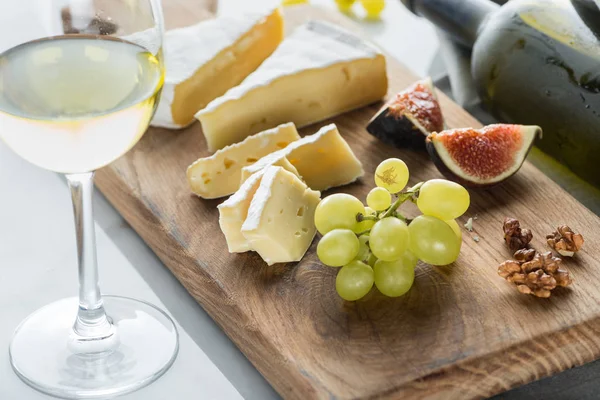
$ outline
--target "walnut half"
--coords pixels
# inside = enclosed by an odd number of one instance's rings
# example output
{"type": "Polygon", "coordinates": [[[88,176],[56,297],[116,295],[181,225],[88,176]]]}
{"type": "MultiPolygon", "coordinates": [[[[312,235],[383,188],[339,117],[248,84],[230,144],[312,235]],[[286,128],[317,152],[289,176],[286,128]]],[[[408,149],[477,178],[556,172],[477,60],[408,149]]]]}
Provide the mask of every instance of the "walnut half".
{"type": "Polygon", "coordinates": [[[561,259],[557,257],[553,257],[551,252],[543,253],[539,253],[532,249],[520,249],[514,255],[515,260],[508,260],[502,263],[498,268],[498,274],[506,280],[515,284],[519,292],[533,295],[537,297],[547,298],[551,296],[551,291],[560,286],[564,287],[573,283],[568,271],[561,268],[561,259]]]}
{"type": "Polygon", "coordinates": [[[547,244],[553,249],[563,256],[572,257],[574,253],[580,250],[583,245],[584,240],[582,235],[574,233],[571,228],[566,225],[561,225],[552,233],[546,236],[547,244]]]}
{"type": "Polygon", "coordinates": [[[520,249],[527,248],[533,237],[532,232],[528,229],[523,229],[520,227],[520,223],[517,219],[506,217],[503,225],[504,239],[509,248],[514,252],[520,249]]]}

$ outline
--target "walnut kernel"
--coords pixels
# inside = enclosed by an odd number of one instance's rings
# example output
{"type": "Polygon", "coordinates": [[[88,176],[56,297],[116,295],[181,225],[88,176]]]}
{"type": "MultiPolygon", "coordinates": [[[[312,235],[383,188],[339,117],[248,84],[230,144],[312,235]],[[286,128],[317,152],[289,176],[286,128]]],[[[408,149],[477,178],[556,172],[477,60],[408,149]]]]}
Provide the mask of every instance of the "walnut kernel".
{"type": "Polygon", "coordinates": [[[521,249],[514,253],[514,260],[508,260],[502,263],[498,268],[498,274],[503,278],[516,285],[519,292],[533,295],[537,297],[547,298],[551,296],[551,291],[560,286],[564,287],[573,283],[568,271],[561,268],[561,259],[557,257],[553,257],[551,252],[543,253],[539,253],[532,249],[521,249]]]}
{"type": "Polygon", "coordinates": [[[567,225],[561,225],[552,233],[546,236],[547,244],[554,250],[560,254],[567,257],[572,257],[574,253],[580,250],[584,242],[583,235],[574,233],[567,225]]]}
{"type": "Polygon", "coordinates": [[[520,223],[517,219],[506,217],[503,225],[504,237],[505,241],[508,246],[513,252],[523,248],[527,248],[533,237],[532,232],[528,229],[523,229],[520,227],[520,223]]]}

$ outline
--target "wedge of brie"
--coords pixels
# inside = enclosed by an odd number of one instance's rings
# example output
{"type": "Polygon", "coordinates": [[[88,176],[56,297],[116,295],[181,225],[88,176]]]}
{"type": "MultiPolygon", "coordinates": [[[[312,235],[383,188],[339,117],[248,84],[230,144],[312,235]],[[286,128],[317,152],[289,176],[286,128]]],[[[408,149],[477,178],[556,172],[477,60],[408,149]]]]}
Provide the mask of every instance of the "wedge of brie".
{"type": "Polygon", "coordinates": [[[377,101],[387,93],[386,59],[377,48],[347,31],[329,23],[318,21],[312,21],[298,28],[274,51],[272,55],[240,84],[212,102],[195,115],[200,122],[210,151],[214,151],[241,140],[250,135],[285,122],[294,122],[299,128],[377,101]]]}
{"type": "Polygon", "coordinates": [[[239,84],[271,54],[283,39],[283,18],[279,8],[272,9],[262,12],[218,17],[212,20],[204,21],[192,26],[176,29],[166,32],[164,40],[164,46],[166,75],[161,99],[151,125],[175,129],[184,127],[194,122],[194,114],[214,99],[222,95],[229,89],[239,84]]]}
{"type": "MultiPolygon", "coordinates": [[[[209,157],[200,158],[187,168],[187,179],[192,192],[203,198],[210,199],[227,196],[235,192],[241,186],[241,172],[243,167],[251,165],[263,157],[278,150],[285,148],[292,142],[301,139],[293,123],[287,123],[248,137],[243,141],[224,148],[209,157]]],[[[285,159],[272,165],[279,165],[297,174],[294,167],[285,159]]]]}
{"type": "Polygon", "coordinates": [[[259,186],[264,172],[264,170],[259,173],[255,174],[249,179],[245,181],[238,191],[217,207],[219,211],[219,223],[221,230],[225,236],[229,252],[234,253],[244,252],[252,250],[247,241],[240,231],[247,216],[251,201],[259,186]]]}
{"type": "Polygon", "coordinates": [[[262,259],[269,265],[276,263],[300,261],[309,248],[316,233],[314,218],[315,209],[320,201],[320,193],[309,188],[294,174],[280,167],[270,166],[261,173],[262,177],[250,204],[248,209],[247,216],[241,228],[241,233],[246,240],[249,248],[259,253],[262,259]]]}
{"type": "Polygon", "coordinates": [[[302,138],[289,144],[286,148],[270,154],[262,158],[255,163],[243,168],[241,174],[242,182],[257,172],[278,162],[282,159],[289,161],[311,189],[322,191],[330,188],[348,184],[356,180],[364,174],[362,165],[346,142],[340,134],[335,124],[330,124],[323,127],[316,133],[302,138]]]}

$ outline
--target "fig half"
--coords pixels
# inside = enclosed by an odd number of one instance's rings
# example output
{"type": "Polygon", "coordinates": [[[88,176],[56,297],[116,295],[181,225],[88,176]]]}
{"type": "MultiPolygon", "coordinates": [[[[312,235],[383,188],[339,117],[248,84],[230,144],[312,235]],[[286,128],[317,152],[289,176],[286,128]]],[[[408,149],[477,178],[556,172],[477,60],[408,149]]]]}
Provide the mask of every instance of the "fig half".
{"type": "Polygon", "coordinates": [[[467,186],[488,186],[500,183],[514,174],[519,170],[532,146],[535,139],[542,136],[542,129],[538,126],[528,126],[508,124],[493,124],[479,129],[467,128],[447,130],[429,135],[426,141],[427,150],[438,169],[448,178],[467,186]]]}
{"type": "Polygon", "coordinates": [[[431,78],[428,77],[415,83],[403,91],[397,94],[376,113],[367,126],[367,131],[384,142],[397,147],[404,147],[425,148],[425,138],[432,132],[440,131],[444,129],[443,117],[431,78]]]}

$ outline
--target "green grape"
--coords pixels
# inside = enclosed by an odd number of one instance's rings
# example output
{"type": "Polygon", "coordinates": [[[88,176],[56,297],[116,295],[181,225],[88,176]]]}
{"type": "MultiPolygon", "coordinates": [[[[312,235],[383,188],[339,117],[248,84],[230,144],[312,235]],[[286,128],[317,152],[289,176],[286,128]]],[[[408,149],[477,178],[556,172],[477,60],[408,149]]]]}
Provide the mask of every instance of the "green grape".
{"type": "Polygon", "coordinates": [[[415,268],[418,262],[418,258],[409,250],[406,250],[403,254],[401,260],[404,264],[405,265],[409,265],[413,267],[411,268],[415,268]]]}
{"type": "Polygon", "coordinates": [[[377,258],[386,261],[394,261],[400,259],[403,253],[407,250],[409,242],[409,230],[406,224],[397,218],[393,217],[387,217],[377,222],[371,229],[369,242],[371,250],[377,258]]]}
{"type": "Polygon", "coordinates": [[[390,262],[379,260],[375,263],[374,269],[374,279],[375,285],[382,294],[391,297],[396,297],[401,296],[409,291],[413,284],[415,275],[413,266],[406,264],[403,259],[390,262]]]}
{"type": "Polygon", "coordinates": [[[348,301],[355,301],[365,296],[371,289],[374,283],[374,276],[373,269],[362,261],[353,261],[340,269],[336,278],[336,290],[340,297],[348,301]]]}
{"type": "Polygon", "coordinates": [[[371,253],[367,262],[369,266],[373,267],[378,260],[376,256],[371,252],[371,253]]]}
{"type": "Polygon", "coordinates": [[[335,1],[337,5],[340,10],[341,11],[345,12],[349,11],[351,7],[352,7],[356,0],[335,0],[335,1]]]}
{"type": "Polygon", "coordinates": [[[331,195],[323,199],[318,205],[315,211],[315,224],[317,229],[322,235],[334,229],[355,229],[357,224],[356,215],[359,213],[365,213],[365,208],[361,201],[355,197],[348,194],[341,193],[331,195]]]}
{"type": "Polygon", "coordinates": [[[467,210],[470,204],[470,197],[468,192],[464,187],[457,183],[442,179],[434,179],[426,182],[420,187],[417,203],[419,210],[425,215],[430,215],[445,221],[457,218],[464,214],[467,210]]]}
{"type": "Polygon", "coordinates": [[[389,208],[391,204],[392,200],[390,192],[385,189],[381,187],[374,187],[368,194],[366,198],[367,205],[372,209],[378,211],[383,211],[389,208]]]}
{"type": "MultiPolygon", "coordinates": [[[[364,220],[360,222],[359,222],[354,226],[353,231],[358,234],[366,231],[370,230],[373,225],[374,225],[376,221],[370,220],[364,220]]],[[[376,211],[369,207],[365,207],[365,210],[363,215],[368,216],[376,216],[376,211]]]]}
{"type": "Polygon", "coordinates": [[[397,193],[403,190],[409,179],[409,171],[407,166],[402,160],[395,158],[389,158],[380,163],[376,169],[374,177],[376,185],[385,189],[391,193],[397,193]]]}
{"type": "Polygon", "coordinates": [[[385,0],[361,0],[361,2],[364,8],[367,13],[367,17],[371,18],[375,18],[379,17],[379,16],[385,7],[385,0]]]}
{"type": "Polygon", "coordinates": [[[421,215],[414,219],[410,224],[408,228],[410,233],[410,251],[421,260],[432,265],[446,265],[455,261],[459,255],[461,243],[452,229],[448,224],[441,220],[431,216],[421,215]]]}
{"type": "Polygon", "coordinates": [[[356,254],[355,260],[363,261],[367,261],[368,260],[371,253],[369,247],[368,243],[369,239],[369,235],[364,234],[359,237],[358,236],[359,244],[359,250],[357,256],[356,254]]]}
{"type": "Polygon", "coordinates": [[[355,258],[359,252],[360,244],[359,240],[351,230],[345,229],[334,229],[323,236],[317,246],[317,255],[323,264],[334,267],[339,267],[347,264],[355,258]]]}
{"type": "Polygon", "coordinates": [[[445,221],[452,229],[461,242],[462,242],[462,232],[458,223],[453,219],[454,220],[449,220],[445,221]]]}

